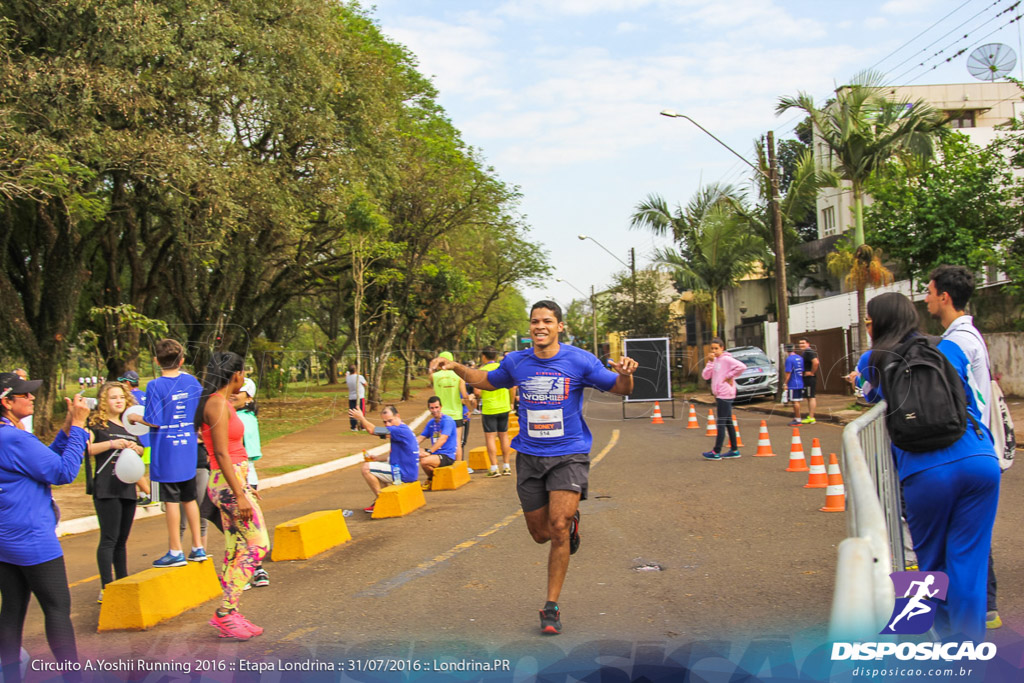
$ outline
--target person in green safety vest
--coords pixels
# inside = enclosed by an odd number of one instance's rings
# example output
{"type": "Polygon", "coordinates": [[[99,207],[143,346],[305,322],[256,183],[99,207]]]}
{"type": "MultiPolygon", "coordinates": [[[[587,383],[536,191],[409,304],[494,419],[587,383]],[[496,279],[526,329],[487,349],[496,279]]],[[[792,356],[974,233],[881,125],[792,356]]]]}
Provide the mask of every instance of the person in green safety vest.
{"type": "MultiPolygon", "coordinates": [[[[457,429],[456,450],[456,462],[464,458],[461,442],[466,423],[463,417],[463,405],[468,405],[471,411],[475,408],[475,399],[468,393],[465,382],[450,370],[437,370],[431,374],[434,392],[441,400],[442,412],[450,417],[455,421],[457,429]]],[[[445,351],[438,356],[454,361],[452,353],[445,351]]]]}
{"type": "MultiPolygon", "coordinates": [[[[516,387],[511,389],[500,389],[493,391],[475,389],[475,394],[481,402],[482,423],[490,466],[488,477],[508,476],[512,474],[509,460],[511,451],[508,432],[509,416],[516,387]],[[499,445],[503,466],[501,472],[498,471],[497,454],[499,445]]],[[[500,367],[497,361],[498,351],[492,346],[488,346],[481,350],[481,370],[489,371],[500,367]]]]}

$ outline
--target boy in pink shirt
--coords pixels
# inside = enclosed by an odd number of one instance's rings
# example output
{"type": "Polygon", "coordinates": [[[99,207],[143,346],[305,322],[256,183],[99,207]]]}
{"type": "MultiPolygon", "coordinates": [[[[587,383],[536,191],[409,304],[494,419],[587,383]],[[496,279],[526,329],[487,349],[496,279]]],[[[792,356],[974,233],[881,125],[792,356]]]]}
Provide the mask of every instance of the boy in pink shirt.
{"type": "Polygon", "coordinates": [[[717,434],[713,450],[701,454],[704,458],[710,460],[730,459],[740,457],[737,445],[736,431],[733,422],[732,404],[736,396],[735,378],[746,370],[746,365],[733,357],[724,350],[724,341],[715,337],[711,342],[706,364],[701,376],[706,380],[710,380],[712,392],[716,400],[717,434]],[[731,450],[722,454],[722,447],[727,429],[729,437],[731,450]]]}

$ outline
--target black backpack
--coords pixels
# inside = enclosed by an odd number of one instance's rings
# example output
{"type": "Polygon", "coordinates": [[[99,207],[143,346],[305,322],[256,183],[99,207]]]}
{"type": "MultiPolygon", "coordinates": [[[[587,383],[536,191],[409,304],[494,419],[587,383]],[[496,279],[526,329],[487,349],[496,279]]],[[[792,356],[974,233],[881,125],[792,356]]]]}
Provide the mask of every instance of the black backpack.
{"type": "Polygon", "coordinates": [[[966,395],[961,378],[953,366],[937,347],[936,339],[918,334],[887,353],[887,361],[881,365],[881,389],[887,403],[885,422],[891,440],[898,448],[913,452],[927,452],[950,446],[963,436],[970,420],[980,438],[983,434],[968,413],[966,395]]]}

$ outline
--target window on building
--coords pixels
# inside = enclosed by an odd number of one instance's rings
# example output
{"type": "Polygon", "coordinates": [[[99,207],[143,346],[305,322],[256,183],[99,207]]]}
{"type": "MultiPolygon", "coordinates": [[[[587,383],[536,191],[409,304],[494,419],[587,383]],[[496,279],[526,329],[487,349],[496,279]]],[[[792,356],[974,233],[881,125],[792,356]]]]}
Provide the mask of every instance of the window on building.
{"type": "Polygon", "coordinates": [[[969,111],[949,111],[945,112],[947,116],[952,116],[949,122],[950,127],[955,129],[964,128],[972,128],[976,127],[975,117],[976,113],[973,109],[969,111]]]}
{"type": "Polygon", "coordinates": [[[821,210],[822,218],[822,222],[821,224],[823,237],[836,233],[835,211],[835,207],[829,206],[821,210]]]}

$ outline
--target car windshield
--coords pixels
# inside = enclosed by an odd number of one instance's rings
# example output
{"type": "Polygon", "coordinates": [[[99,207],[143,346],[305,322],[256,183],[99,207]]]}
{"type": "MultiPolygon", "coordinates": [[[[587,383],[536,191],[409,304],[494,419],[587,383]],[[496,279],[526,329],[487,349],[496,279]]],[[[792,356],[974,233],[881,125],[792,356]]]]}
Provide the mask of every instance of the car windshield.
{"type": "Polygon", "coordinates": [[[746,352],[737,352],[731,353],[734,357],[742,362],[749,367],[766,367],[772,365],[765,354],[755,351],[748,351],[746,352]]]}

